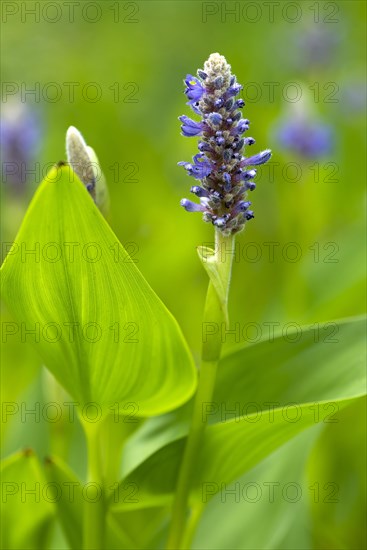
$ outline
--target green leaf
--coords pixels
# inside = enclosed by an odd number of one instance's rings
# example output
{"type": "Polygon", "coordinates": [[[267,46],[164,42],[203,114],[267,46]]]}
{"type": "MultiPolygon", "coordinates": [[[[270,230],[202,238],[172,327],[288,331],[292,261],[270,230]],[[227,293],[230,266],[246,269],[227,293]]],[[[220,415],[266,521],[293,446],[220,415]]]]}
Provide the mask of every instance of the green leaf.
{"type": "Polygon", "coordinates": [[[317,442],[313,450],[308,467],[308,483],[313,492],[309,507],[312,518],[312,526],[311,533],[315,548],[339,549],[344,548],[364,548],[366,537],[366,448],[365,443],[367,439],[366,426],[366,408],[367,400],[363,398],[356,401],[353,405],[337,414],[338,422],[327,425],[322,437],[317,442]]]}
{"type": "Polygon", "coordinates": [[[161,537],[162,532],[167,525],[170,512],[169,508],[165,508],[155,507],[156,508],[143,509],[133,510],[135,509],[121,511],[117,509],[111,508],[108,518],[109,524],[113,526],[117,533],[123,532],[120,542],[120,546],[115,547],[120,550],[123,548],[129,550],[135,549],[161,548],[163,545],[156,545],[155,541],[161,537]],[[127,536],[130,541],[130,545],[122,546],[122,544],[126,544],[127,536]]]}
{"type": "MultiPolygon", "coordinates": [[[[293,423],[285,418],[284,408],[278,408],[258,419],[257,414],[212,425],[207,428],[197,460],[196,470],[192,480],[191,503],[201,502],[203,490],[208,483],[213,488],[211,497],[220,491],[222,486],[230,483],[251,469],[284,444],[306,429],[326,421],[330,415],[330,408],[337,407],[338,411],[354,402],[354,399],[321,403],[317,419],[315,419],[314,403],[299,405],[297,410],[300,418],[293,423]]],[[[119,499],[117,507],[124,509],[166,505],[170,503],[174,492],[184,445],[184,439],[172,442],[158,451],[142,464],[123,481],[121,487],[131,483],[139,487],[139,502],[134,505],[119,499]]]]}
{"type": "Polygon", "coordinates": [[[125,477],[146,459],[168,443],[182,438],[186,436],[188,432],[189,421],[192,409],[192,399],[181,407],[169,413],[146,420],[142,426],[128,439],[125,445],[122,460],[122,473],[125,477]]]}
{"type": "MultiPolygon", "coordinates": [[[[365,374],[363,363],[360,359],[363,353],[366,321],[364,317],[318,323],[308,326],[301,326],[292,333],[273,336],[271,331],[266,339],[253,345],[236,348],[222,358],[219,366],[213,401],[204,406],[203,413],[210,424],[255,412],[259,413],[292,403],[314,402],[341,397],[347,395],[363,395],[365,374]]],[[[128,442],[124,452],[125,473],[129,473],[145,459],[165,445],[187,434],[192,406],[190,402],[178,409],[161,417],[148,419],[128,442]]]]}
{"type": "Polygon", "coordinates": [[[1,306],[1,313],[2,321],[1,328],[2,336],[1,357],[2,381],[0,389],[2,401],[14,402],[32,381],[40,369],[42,364],[38,355],[33,348],[22,335],[19,325],[2,303],[1,306]],[[14,365],[17,365],[17,369],[14,369],[14,365]]]}
{"type": "MultiPolygon", "coordinates": [[[[87,489],[65,463],[56,457],[53,457],[46,460],[45,467],[46,475],[51,487],[55,487],[55,496],[54,501],[57,508],[57,516],[67,540],[73,550],[80,550],[83,546],[83,516],[85,499],[89,498],[87,489]]],[[[127,549],[138,548],[127,533],[126,525],[117,522],[115,517],[108,515],[107,520],[108,526],[106,534],[106,547],[110,549],[127,549]]],[[[136,514],[132,514],[133,519],[136,514]]]]}
{"type": "Polygon", "coordinates": [[[200,500],[203,484],[208,481],[213,482],[217,485],[229,483],[253,467],[279,447],[304,430],[328,419],[331,410],[335,405],[338,410],[353,402],[353,399],[342,400],[322,403],[316,418],[313,402],[297,406],[297,416],[294,416],[294,408],[291,416],[297,420],[289,420],[284,408],[275,409],[273,414],[263,415],[259,422],[257,413],[243,418],[238,421],[233,419],[226,422],[210,426],[207,431],[199,458],[200,465],[193,481],[193,489],[196,493],[196,498],[200,500]]]}
{"type": "MultiPolygon", "coordinates": [[[[309,510],[309,502],[310,490],[304,473],[311,449],[320,430],[317,426],[294,438],[233,483],[226,485],[222,492],[217,494],[210,500],[203,513],[193,544],[193,548],[224,550],[230,548],[234,550],[273,549],[290,550],[312,548],[311,525],[309,510]]],[[[203,492],[203,501],[205,502],[212,487],[208,483],[203,492]]]]}
{"type": "Polygon", "coordinates": [[[50,536],[53,523],[53,507],[49,500],[45,478],[36,455],[29,449],[15,454],[2,461],[1,468],[2,492],[1,521],[2,528],[1,541],[1,548],[7,550],[24,548],[38,550],[49,548],[50,536]]]}
{"type": "Polygon", "coordinates": [[[218,259],[213,249],[205,246],[199,246],[197,249],[198,254],[203,266],[206,271],[219,299],[224,316],[224,320],[228,326],[228,313],[226,304],[227,296],[227,285],[219,268],[218,259]]]}
{"type": "Polygon", "coordinates": [[[49,483],[56,488],[55,495],[55,500],[57,508],[57,517],[61,525],[67,539],[72,549],[78,549],[82,548],[83,503],[82,486],[79,480],[67,465],[58,459],[53,457],[46,460],[45,465],[45,473],[49,483]]]}
{"type": "Polygon", "coordinates": [[[38,355],[30,344],[24,341],[19,325],[3,306],[1,307],[2,323],[1,322],[2,334],[2,344],[0,352],[1,376],[1,384],[0,386],[3,415],[3,421],[1,424],[1,439],[4,446],[4,437],[9,428],[12,424],[11,419],[19,414],[19,401],[22,394],[31,383],[33,378],[36,377],[41,367],[41,362],[38,355]],[[13,367],[17,364],[17,368],[13,367]]]}
{"type": "MultiPolygon", "coordinates": [[[[365,336],[365,319],[353,319],[320,325],[315,337],[315,327],[302,327],[300,336],[288,334],[288,339],[294,338],[293,344],[282,336],[240,349],[222,359],[213,403],[204,404],[203,414],[209,416],[213,423],[206,431],[193,480],[193,499],[200,499],[203,483],[210,482],[217,484],[229,483],[253,467],[283,444],[304,430],[317,424],[334,422],[334,414],[365,394],[364,342],[365,336]],[[336,342],[331,342],[330,325],[333,330],[336,342]]],[[[173,493],[185,439],[175,440],[170,423],[164,426],[166,436],[160,435],[161,440],[165,439],[166,446],[157,451],[132,472],[132,448],[129,452],[130,457],[128,481],[136,483],[140,488],[140,507],[168,503],[173,493]]],[[[134,440],[136,452],[148,445],[153,432],[154,419],[148,421],[152,429],[141,430],[142,441],[137,431],[134,440]],[[149,441],[144,442],[144,434],[149,441]]]]}
{"type": "Polygon", "coordinates": [[[213,404],[218,406],[216,411],[208,411],[209,419],[216,421],[260,411],[282,406],[292,403],[298,404],[341,399],[364,395],[366,390],[365,384],[366,376],[363,359],[366,339],[366,317],[355,317],[350,319],[338,320],[298,327],[287,333],[272,336],[271,331],[264,340],[256,344],[235,349],[222,358],[214,395],[213,404]]]}
{"type": "Polygon", "coordinates": [[[4,298],[17,320],[28,328],[36,329],[35,345],[46,365],[69,393],[82,406],[93,401],[105,411],[110,407],[122,414],[131,412],[128,406],[135,405],[135,415],[155,415],[175,408],[189,399],[196,387],[196,373],[192,358],[177,323],[149,286],[96,207],[87,191],[70,168],[64,166],[53,169],[40,186],[30,206],[11,252],[6,259],[2,268],[3,278],[2,285],[4,298]],[[35,255],[24,251],[36,250],[35,255]]]}

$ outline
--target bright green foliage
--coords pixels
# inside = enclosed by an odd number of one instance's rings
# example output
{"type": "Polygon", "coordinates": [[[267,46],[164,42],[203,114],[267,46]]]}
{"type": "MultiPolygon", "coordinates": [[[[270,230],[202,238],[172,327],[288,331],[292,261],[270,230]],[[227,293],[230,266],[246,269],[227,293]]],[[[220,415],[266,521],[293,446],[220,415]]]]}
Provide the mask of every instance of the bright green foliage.
{"type": "Polygon", "coordinates": [[[4,263],[2,284],[4,297],[19,323],[32,327],[38,322],[40,336],[36,346],[45,364],[75,400],[82,405],[92,401],[105,410],[118,404],[121,414],[133,401],[138,415],[153,415],[173,409],[187,400],[195,389],[196,373],[190,354],[177,323],[151,289],[98,210],[82,184],[68,167],[54,168],[40,186],[28,211],[11,252],[4,263]],[[25,245],[28,250],[37,250],[36,254],[23,254],[21,250],[25,245]]]}
{"type": "Polygon", "coordinates": [[[17,550],[24,548],[31,550],[38,550],[48,548],[50,539],[54,511],[47,492],[46,481],[44,474],[37,458],[31,450],[25,450],[9,457],[2,462],[1,469],[2,494],[1,517],[1,548],[9,550],[17,550]]]}
{"type": "Polygon", "coordinates": [[[56,498],[55,503],[57,510],[57,517],[62,527],[68,541],[72,549],[82,548],[83,503],[82,484],[70,469],[60,459],[48,458],[45,463],[45,474],[50,485],[53,485],[60,489],[59,495],[55,494],[56,498]]]}
{"type": "MultiPolygon", "coordinates": [[[[336,422],[336,413],[365,395],[366,374],[364,364],[365,319],[321,324],[317,327],[302,327],[298,340],[291,343],[282,336],[240,349],[224,357],[219,368],[217,389],[213,401],[203,406],[203,421],[206,416],[214,422],[206,431],[192,485],[192,501],[201,500],[204,483],[213,483],[220,491],[221,483],[228,484],[256,465],[279,447],[306,429],[319,424],[325,427],[336,422]],[[330,341],[330,326],[334,331],[334,342],[330,341]]],[[[173,423],[153,419],[148,422],[152,427],[144,426],[131,441],[136,455],[126,449],[129,482],[135,482],[140,488],[140,498],[137,507],[162,505],[170,501],[175,486],[178,466],[183,446],[183,440],[174,435],[173,423]],[[154,437],[154,425],[161,425],[161,445],[165,435],[165,446],[155,452],[132,472],[134,456],[140,457],[142,453],[149,453],[150,439],[154,437]]],[[[175,423],[176,413],[168,415],[167,419],[175,423]]],[[[129,504],[120,501],[118,507],[129,508],[129,504]]],[[[298,335],[294,333],[289,339],[298,335]]]]}

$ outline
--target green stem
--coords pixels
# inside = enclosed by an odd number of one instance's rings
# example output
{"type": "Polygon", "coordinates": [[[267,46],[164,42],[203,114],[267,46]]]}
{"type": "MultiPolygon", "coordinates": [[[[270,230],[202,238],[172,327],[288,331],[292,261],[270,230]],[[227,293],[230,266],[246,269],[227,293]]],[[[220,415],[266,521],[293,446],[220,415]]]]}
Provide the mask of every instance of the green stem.
{"type": "MultiPolygon", "coordinates": [[[[172,518],[168,540],[167,548],[171,550],[180,550],[183,546],[183,539],[189,540],[185,534],[188,515],[188,504],[191,482],[198,454],[206,425],[207,415],[203,416],[203,404],[212,401],[218,364],[222,347],[221,334],[221,325],[228,319],[227,309],[229,289],[234,248],[234,237],[224,237],[217,229],[216,234],[216,262],[225,290],[225,295],[221,300],[211,282],[209,284],[206,300],[203,323],[207,323],[214,327],[214,333],[202,343],[202,358],[198,385],[189,432],[179,474],[172,514],[172,518]]],[[[190,518],[188,529],[191,533],[190,538],[194,535],[193,531],[197,523],[195,511],[190,518]]]]}
{"type": "Polygon", "coordinates": [[[191,514],[187,523],[185,532],[184,536],[182,540],[182,548],[186,549],[190,549],[193,541],[196,530],[204,510],[204,505],[201,501],[199,504],[195,504],[192,509],[191,514]]]}
{"type": "MultiPolygon", "coordinates": [[[[88,484],[96,485],[92,495],[88,495],[88,499],[84,501],[84,522],[83,545],[83,550],[102,550],[104,547],[104,538],[106,517],[103,472],[99,430],[101,422],[94,424],[83,422],[87,441],[88,459],[88,484]],[[100,498],[95,502],[91,502],[95,495],[100,498]]],[[[91,485],[91,491],[93,486],[91,485]]]]}

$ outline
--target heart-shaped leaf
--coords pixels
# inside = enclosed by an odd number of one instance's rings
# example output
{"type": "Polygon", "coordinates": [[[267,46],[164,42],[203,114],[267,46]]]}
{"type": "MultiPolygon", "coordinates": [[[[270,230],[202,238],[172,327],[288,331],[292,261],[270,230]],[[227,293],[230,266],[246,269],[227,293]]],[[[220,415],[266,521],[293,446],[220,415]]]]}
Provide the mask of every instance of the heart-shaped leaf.
{"type": "Polygon", "coordinates": [[[26,340],[33,341],[46,365],[75,400],[83,407],[92,402],[95,406],[84,412],[90,419],[112,407],[114,412],[144,416],[157,414],[174,409],[189,399],[196,387],[196,373],[192,358],[177,323],[147,283],[94,204],[86,189],[69,167],[61,166],[52,170],[40,186],[30,206],[15,242],[2,267],[2,287],[5,300],[23,330],[34,331],[26,340]]]}

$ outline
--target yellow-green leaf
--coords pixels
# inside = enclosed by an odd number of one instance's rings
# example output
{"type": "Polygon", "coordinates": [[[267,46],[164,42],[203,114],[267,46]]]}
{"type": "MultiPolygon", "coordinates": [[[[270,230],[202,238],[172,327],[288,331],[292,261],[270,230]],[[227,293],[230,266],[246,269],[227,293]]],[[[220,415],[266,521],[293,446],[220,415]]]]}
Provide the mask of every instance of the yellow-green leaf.
{"type": "Polygon", "coordinates": [[[2,500],[1,513],[1,548],[8,550],[24,548],[38,550],[49,548],[50,537],[54,513],[51,494],[36,455],[30,450],[25,450],[9,457],[2,462],[1,467],[2,500]]]}
{"type": "Polygon", "coordinates": [[[155,415],[175,408],[188,400],[195,390],[196,373],[193,361],[178,324],[147,283],[136,266],[94,204],[86,189],[69,167],[61,166],[53,168],[40,186],[30,206],[14,244],[2,267],[2,286],[4,298],[19,324],[21,330],[34,330],[34,335],[27,336],[27,341],[33,341],[46,365],[83,410],[89,402],[94,402],[83,411],[89,419],[97,418],[100,413],[112,408],[114,414],[155,415]]]}

